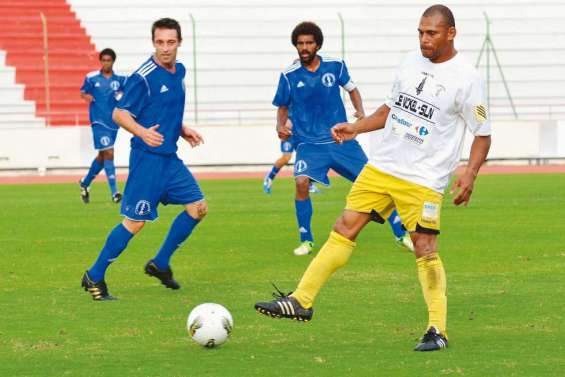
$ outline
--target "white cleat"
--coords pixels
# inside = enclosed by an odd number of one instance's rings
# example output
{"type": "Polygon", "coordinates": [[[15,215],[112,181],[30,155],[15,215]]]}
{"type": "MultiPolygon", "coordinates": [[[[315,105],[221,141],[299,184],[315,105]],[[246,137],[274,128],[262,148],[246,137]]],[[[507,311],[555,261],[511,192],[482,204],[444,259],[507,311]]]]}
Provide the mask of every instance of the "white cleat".
{"type": "Polygon", "coordinates": [[[304,241],[295,249],[294,250],[294,255],[298,256],[302,256],[307,255],[311,253],[313,249],[313,242],[309,241],[304,241]]]}
{"type": "Polygon", "coordinates": [[[413,252],[414,252],[414,246],[410,236],[408,232],[407,231],[403,237],[396,238],[396,243],[400,246],[405,248],[413,252]]]}

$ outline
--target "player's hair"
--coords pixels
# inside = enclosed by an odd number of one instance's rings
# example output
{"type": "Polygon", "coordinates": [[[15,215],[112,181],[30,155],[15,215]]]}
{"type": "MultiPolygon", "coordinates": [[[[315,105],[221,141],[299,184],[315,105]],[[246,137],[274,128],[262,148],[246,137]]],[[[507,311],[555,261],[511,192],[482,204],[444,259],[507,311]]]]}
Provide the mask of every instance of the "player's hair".
{"type": "Polygon", "coordinates": [[[102,57],[105,56],[110,56],[115,63],[116,58],[116,54],[114,50],[110,48],[104,48],[99,54],[99,60],[102,60],[102,57]]]}
{"type": "Polygon", "coordinates": [[[298,41],[298,37],[301,35],[312,35],[318,47],[322,48],[323,40],[324,40],[322,31],[321,31],[320,27],[313,22],[305,21],[297,25],[294,29],[291,36],[291,41],[294,46],[296,46],[298,41]]]}
{"type": "Polygon", "coordinates": [[[436,14],[440,14],[443,18],[444,22],[450,27],[455,27],[455,22],[453,14],[451,10],[447,6],[439,4],[430,6],[426,9],[422,15],[422,17],[428,17],[436,14]]]}
{"type": "Polygon", "coordinates": [[[152,40],[154,40],[155,36],[155,30],[158,29],[169,29],[176,30],[179,42],[182,41],[181,28],[179,22],[171,18],[161,18],[153,23],[151,31],[152,33],[152,40]]]}

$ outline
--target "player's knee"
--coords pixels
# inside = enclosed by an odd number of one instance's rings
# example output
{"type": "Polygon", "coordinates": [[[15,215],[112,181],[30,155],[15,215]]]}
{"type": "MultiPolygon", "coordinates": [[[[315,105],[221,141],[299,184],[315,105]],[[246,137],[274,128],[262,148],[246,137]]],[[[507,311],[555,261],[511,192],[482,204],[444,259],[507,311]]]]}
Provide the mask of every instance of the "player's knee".
{"type": "Polygon", "coordinates": [[[353,230],[351,224],[349,224],[345,216],[346,215],[341,215],[335,222],[333,227],[333,231],[351,240],[353,237],[353,230]]]}
{"type": "Polygon", "coordinates": [[[297,177],[296,180],[296,199],[300,200],[304,200],[308,198],[309,196],[309,187],[310,179],[307,177],[297,177]]]}
{"type": "Polygon", "coordinates": [[[135,235],[136,234],[144,227],[145,223],[145,221],[136,221],[128,219],[124,219],[123,223],[122,223],[127,230],[131,233],[135,235]]]}
{"type": "Polygon", "coordinates": [[[198,202],[190,205],[186,207],[187,213],[192,217],[197,220],[201,220],[207,215],[208,211],[208,207],[207,202],[203,200],[203,201],[198,202]]]}
{"type": "Polygon", "coordinates": [[[107,149],[109,150],[102,151],[103,155],[103,159],[106,160],[113,160],[114,158],[114,150],[112,149],[107,149]]]}
{"type": "Polygon", "coordinates": [[[426,236],[418,233],[412,234],[412,239],[416,256],[418,258],[430,255],[436,252],[435,248],[435,244],[434,240],[430,237],[426,237],[426,236]]]}

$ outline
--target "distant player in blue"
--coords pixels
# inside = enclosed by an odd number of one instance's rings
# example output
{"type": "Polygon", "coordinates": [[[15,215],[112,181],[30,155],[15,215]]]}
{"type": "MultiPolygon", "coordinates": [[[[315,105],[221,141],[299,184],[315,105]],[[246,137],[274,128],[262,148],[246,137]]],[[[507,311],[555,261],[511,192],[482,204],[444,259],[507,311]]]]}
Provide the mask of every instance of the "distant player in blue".
{"type": "MultiPolygon", "coordinates": [[[[329,182],[327,174],[330,168],[348,180],[354,181],[367,162],[367,158],[356,139],[338,145],[333,141],[330,130],[337,123],[345,122],[347,118],[343,102],[340,95],[340,86],[346,90],[356,111],[354,115],[357,119],[365,116],[360,93],[351,79],[344,61],[340,59],[322,57],[317,54],[323,43],[323,35],[321,29],[313,22],[302,22],[296,26],[291,35],[291,40],[299,55],[299,60],[281,73],[277,90],[273,103],[277,108],[277,131],[280,139],[284,141],[292,137],[296,146],[296,160],[294,166],[294,174],[296,182],[296,191],[295,208],[301,243],[294,251],[294,255],[305,255],[311,253],[313,246],[313,237],[311,229],[311,221],[313,210],[308,188],[311,180],[328,186],[329,182]],[[292,127],[286,122],[290,116],[292,127]]],[[[389,219],[397,241],[407,247],[412,248],[410,240],[395,210],[389,219]]],[[[383,218],[375,218],[375,221],[384,222],[383,218]]]]}
{"type": "Polygon", "coordinates": [[[110,300],[115,298],[109,294],[104,278],[107,267],[119,256],[133,236],[142,229],[146,221],[156,220],[158,216],[157,208],[159,203],[183,205],[183,209],[173,222],[165,239],[155,257],[147,262],[144,269],[146,274],[157,278],[168,288],[179,290],[180,286],[174,279],[170,264],[171,257],[175,251],[188,237],[207,212],[207,204],[197,182],[177,154],[177,142],[180,136],[193,147],[202,143],[203,139],[197,132],[183,124],[185,100],[185,67],[176,60],[177,50],[182,40],[181,29],[178,22],[168,17],[155,22],[152,27],[152,36],[155,53],[126,79],[123,96],[114,111],[113,118],[119,126],[132,133],[129,172],[121,208],[124,220],[110,232],[97,260],[83,276],[82,285],[92,296],[94,300],[110,300]]]}
{"type": "MultiPolygon", "coordinates": [[[[274,180],[279,172],[284,166],[288,164],[292,157],[292,155],[296,148],[292,137],[290,137],[286,140],[281,140],[280,145],[280,150],[282,154],[275,162],[272,167],[270,172],[264,177],[263,184],[263,189],[266,194],[270,194],[272,185],[274,180]]],[[[314,182],[310,182],[309,187],[309,193],[317,193],[321,192],[314,182]]]]}
{"type": "Polygon", "coordinates": [[[87,175],[79,181],[81,197],[84,203],[89,203],[90,199],[89,194],[91,183],[100,171],[104,169],[107,177],[113,202],[117,203],[121,201],[122,196],[117,189],[114,161],[114,145],[119,127],[112,121],[112,113],[122,93],[125,77],[117,75],[113,72],[113,65],[116,59],[116,54],[112,49],[107,48],[100,51],[99,58],[101,65],[101,70],[88,73],[81,88],[81,96],[89,105],[89,113],[95,150],[98,150],[98,154],[93,161],[87,175]]]}

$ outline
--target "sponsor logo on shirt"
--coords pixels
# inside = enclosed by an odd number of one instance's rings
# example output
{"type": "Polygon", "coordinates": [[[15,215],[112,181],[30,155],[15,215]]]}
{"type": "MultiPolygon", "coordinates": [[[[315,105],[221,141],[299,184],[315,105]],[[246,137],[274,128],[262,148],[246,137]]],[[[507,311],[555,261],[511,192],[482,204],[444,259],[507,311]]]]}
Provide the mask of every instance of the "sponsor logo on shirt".
{"type": "Polygon", "coordinates": [[[423,80],[420,83],[416,88],[416,94],[419,95],[420,95],[423,90],[424,86],[426,82],[427,76],[424,76],[423,80]]]}
{"type": "Polygon", "coordinates": [[[487,121],[487,114],[486,107],[483,105],[478,105],[474,107],[474,113],[476,121],[481,124],[487,121]]]}
{"type": "Polygon", "coordinates": [[[169,90],[167,86],[163,84],[162,87],[161,85],[160,93],[164,93],[168,91],[169,90]]]}
{"type": "Polygon", "coordinates": [[[300,88],[305,86],[305,84],[301,81],[299,81],[297,85],[297,88],[300,88]]]}
{"type": "Polygon", "coordinates": [[[94,86],[96,87],[100,87],[100,83],[98,82],[96,82],[94,86]]]}
{"type": "Polygon", "coordinates": [[[400,93],[397,99],[394,103],[394,106],[400,109],[417,116],[419,118],[426,120],[430,122],[433,116],[436,109],[438,110],[440,109],[431,104],[405,93],[400,93]]]}
{"type": "Polygon", "coordinates": [[[404,119],[399,117],[395,114],[393,113],[391,117],[394,120],[399,124],[408,127],[412,127],[412,123],[404,119]]]}
{"type": "Polygon", "coordinates": [[[321,80],[324,86],[329,87],[330,87],[334,86],[336,79],[334,74],[332,73],[326,73],[322,76],[321,80]]]}

